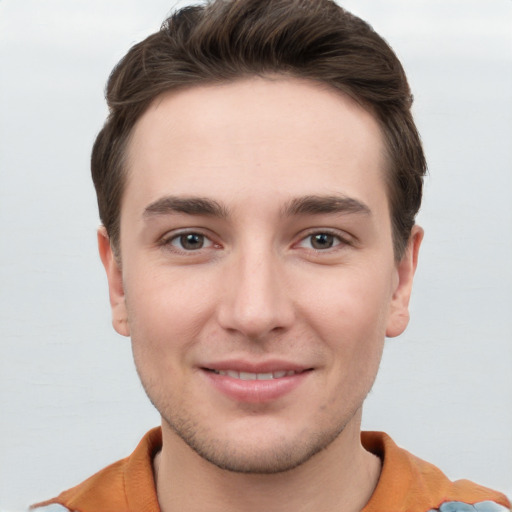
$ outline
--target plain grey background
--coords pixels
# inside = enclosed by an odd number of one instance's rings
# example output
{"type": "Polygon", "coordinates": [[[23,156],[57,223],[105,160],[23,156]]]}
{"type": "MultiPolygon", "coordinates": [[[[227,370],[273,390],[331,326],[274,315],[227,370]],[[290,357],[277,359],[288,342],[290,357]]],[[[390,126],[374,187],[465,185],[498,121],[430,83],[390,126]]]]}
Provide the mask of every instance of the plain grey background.
{"type": "MultiPolygon", "coordinates": [[[[131,45],[156,30],[174,4],[163,0],[0,0],[0,508],[19,511],[35,500],[49,498],[132,451],[142,434],[160,421],[142,391],[133,367],[129,343],[111,329],[106,281],[96,251],[95,231],[99,223],[89,171],[90,146],[107,113],[102,91],[109,72],[131,45]]],[[[512,494],[512,0],[348,0],[342,4],[371,23],[389,42],[405,65],[415,96],[414,110],[429,162],[424,204],[419,220],[426,232],[414,294],[410,327],[400,339],[388,340],[380,375],[366,405],[364,428],[387,431],[400,445],[440,466],[452,478],[465,477],[512,494]]]]}

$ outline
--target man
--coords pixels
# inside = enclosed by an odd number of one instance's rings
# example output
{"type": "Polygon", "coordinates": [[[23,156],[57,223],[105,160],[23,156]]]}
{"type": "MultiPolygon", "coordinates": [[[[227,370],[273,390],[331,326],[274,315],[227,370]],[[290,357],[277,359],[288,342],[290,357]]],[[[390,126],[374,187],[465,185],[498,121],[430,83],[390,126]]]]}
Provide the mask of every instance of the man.
{"type": "Polygon", "coordinates": [[[376,376],[385,337],[399,336],[407,326],[409,298],[423,232],[413,221],[420,205],[425,159],[410,111],[412,99],[403,69],[388,45],[366,24],[327,0],[218,0],[206,6],[186,8],[170,17],[159,32],[132,48],[110,76],[107,93],[111,113],[93,148],[92,170],[103,227],[98,234],[99,252],[108,277],[114,329],[131,339],[138,374],[150,399],[162,416],[162,427],[148,433],[130,457],[109,467],[55,499],[39,505],[37,510],[120,511],[315,510],[500,511],[511,507],[505,496],[466,481],[450,482],[438,469],[400,449],[384,434],[360,432],[362,406],[376,376]]]}

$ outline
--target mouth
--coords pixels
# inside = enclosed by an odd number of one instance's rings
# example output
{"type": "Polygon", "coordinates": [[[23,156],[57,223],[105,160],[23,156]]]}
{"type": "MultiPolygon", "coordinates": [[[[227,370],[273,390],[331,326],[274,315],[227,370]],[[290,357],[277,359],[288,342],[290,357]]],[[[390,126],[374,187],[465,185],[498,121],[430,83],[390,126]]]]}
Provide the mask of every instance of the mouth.
{"type": "Polygon", "coordinates": [[[279,364],[255,365],[244,363],[235,364],[227,362],[211,365],[214,367],[202,367],[203,373],[214,389],[226,397],[238,403],[262,404],[271,402],[290,394],[305,382],[309,380],[308,376],[312,374],[314,369],[287,364],[279,364]]]}
{"type": "Polygon", "coordinates": [[[226,376],[236,379],[245,381],[258,380],[269,380],[280,379],[286,377],[290,377],[301,373],[309,370],[294,371],[296,370],[281,370],[270,372],[264,372],[260,373],[243,371],[231,370],[223,370],[209,369],[207,368],[204,370],[212,372],[217,375],[226,376]]]}

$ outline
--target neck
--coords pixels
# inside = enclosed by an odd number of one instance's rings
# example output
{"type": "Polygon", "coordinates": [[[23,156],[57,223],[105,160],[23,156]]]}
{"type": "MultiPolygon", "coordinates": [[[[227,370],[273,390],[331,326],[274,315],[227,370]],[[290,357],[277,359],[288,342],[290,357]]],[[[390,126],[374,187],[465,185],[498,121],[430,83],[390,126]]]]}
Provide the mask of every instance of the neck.
{"type": "Polygon", "coordinates": [[[328,447],[295,469],[270,475],[236,473],[220,469],[202,458],[186,445],[164,422],[163,427],[163,450],[155,457],[154,466],[158,498],[162,512],[171,512],[185,510],[189,512],[251,512],[255,511],[280,512],[287,510],[306,512],[322,510],[326,512],[336,511],[357,512],[363,509],[375,489],[380,473],[381,461],[363,448],[360,442],[360,412],[328,447]]]}

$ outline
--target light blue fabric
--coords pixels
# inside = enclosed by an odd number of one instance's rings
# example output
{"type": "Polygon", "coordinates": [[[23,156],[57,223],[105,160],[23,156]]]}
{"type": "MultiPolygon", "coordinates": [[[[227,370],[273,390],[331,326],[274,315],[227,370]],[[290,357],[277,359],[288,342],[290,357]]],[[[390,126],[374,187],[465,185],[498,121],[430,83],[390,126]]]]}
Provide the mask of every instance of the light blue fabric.
{"type": "Polygon", "coordinates": [[[473,506],[477,512],[511,512],[507,508],[492,501],[482,501],[484,502],[477,503],[473,506]]]}
{"type": "Polygon", "coordinates": [[[444,502],[438,509],[432,509],[427,512],[510,512],[509,509],[495,502],[491,501],[485,501],[477,503],[473,505],[457,501],[444,502]]]}
{"type": "Polygon", "coordinates": [[[466,503],[455,501],[446,502],[441,505],[439,509],[440,512],[475,512],[474,506],[466,503]]]}

